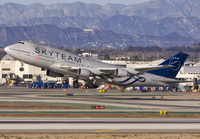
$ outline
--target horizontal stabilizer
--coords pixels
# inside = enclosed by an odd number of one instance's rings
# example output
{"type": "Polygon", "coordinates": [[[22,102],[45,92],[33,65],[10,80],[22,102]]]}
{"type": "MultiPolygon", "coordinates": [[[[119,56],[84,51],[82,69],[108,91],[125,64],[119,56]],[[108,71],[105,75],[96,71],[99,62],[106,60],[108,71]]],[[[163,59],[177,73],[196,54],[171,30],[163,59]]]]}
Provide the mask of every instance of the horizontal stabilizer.
{"type": "Polygon", "coordinates": [[[172,65],[157,65],[159,66],[149,67],[141,68],[137,68],[134,70],[138,71],[143,72],[155,70],[161,69],[175,67],[172,65]]]}
{"type": "Polygon", "coordinates": [[[160,79],[162,80],[157,80],[157,81],[169,84],[170,83],[183,83],[194,82],[192,81],[180,80],[170,79],[172,80],[168,79],[166,80],[162,79],[164,80],[160,79]]]}

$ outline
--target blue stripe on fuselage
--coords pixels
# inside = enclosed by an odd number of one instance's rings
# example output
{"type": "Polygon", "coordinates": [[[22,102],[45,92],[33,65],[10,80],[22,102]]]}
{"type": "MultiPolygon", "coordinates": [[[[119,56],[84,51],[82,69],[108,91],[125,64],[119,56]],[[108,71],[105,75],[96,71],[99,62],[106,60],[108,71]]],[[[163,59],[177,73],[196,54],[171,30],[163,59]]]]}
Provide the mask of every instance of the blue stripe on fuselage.
{"type": "Polygon", "coordinates": [[[120,83],[124,83],[130,80],[131,79],[133,78],[131,77],[127,78],[126,80],[118,82],[120,83]]]}
{"type": "MultiPolygon", "coordinates": [[[[133,84],[138,81],[139,82],[145,82],[147,80],[143,77],[139,77],[138,79],[135,79],[131,77],[130,78],[135,80],[130,83],[126,84],[122,84],[122,86],[128,86],[132,84],[133,84]]],[[[121,83],[125,83],[123,82],[118,82],[121,83]]],[[[129,77],[128,79],[130,80],[129,77]]],[[[127,80],[127,79],[126,78],[126,80],[127,80]]]]}

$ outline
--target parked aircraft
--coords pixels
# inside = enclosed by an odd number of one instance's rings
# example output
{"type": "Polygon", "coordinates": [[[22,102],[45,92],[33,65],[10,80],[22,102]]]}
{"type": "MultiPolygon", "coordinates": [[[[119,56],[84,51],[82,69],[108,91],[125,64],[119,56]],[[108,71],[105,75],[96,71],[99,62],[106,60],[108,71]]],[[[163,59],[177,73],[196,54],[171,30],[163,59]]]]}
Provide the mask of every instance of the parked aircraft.
{"type": "MultiPolygon", "coordinates": [[[[82,57],[72,53],[65,51],[25,41],[22,41],[16,44],[8,46],[4,49],[9,55],[16,59],[25,63],[47,69],[47,75],[54,77],[61,77],[65,76],[72,77],[75,79],[84,79],[89,87],[94,87],[95,82],[101,82],[108,83],[124,87],[131,86],[173,86],[173,87],[177,86],[179,82],[175,78],[181,67],[187,58],[188,54],[181,53],[181,52],[170,58],[157,66],[144,68],[125,68],[118,66],[101,62],[102,61],[97,61],[87,58],[82,57]]],[[[19,69],[23,72],[23,67],[19,69]]]]}

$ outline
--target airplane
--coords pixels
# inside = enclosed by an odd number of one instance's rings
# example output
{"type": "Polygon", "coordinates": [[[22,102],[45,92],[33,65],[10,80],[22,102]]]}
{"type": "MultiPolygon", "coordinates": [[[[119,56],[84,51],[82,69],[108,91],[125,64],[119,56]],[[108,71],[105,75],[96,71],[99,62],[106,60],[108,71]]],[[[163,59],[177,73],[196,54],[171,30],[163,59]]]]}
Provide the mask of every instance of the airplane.
{"type": "MultiPolygon", "coordinates": [[[[11,45],[4,48],[5,52],[15,59],[28,64],[46,69],[47,69],[47,76],[56,77],[72,77],[77,80],[80,79],[84,80],[89,88],[93,88],[97,83],[107,83],[117,85],[121,87],[125,88],[129,86],[135,86],[158,87],[176,87],[181,81],[176,80],[175,78],[183,64],[189,55],[181,52],[180,52],[157,66],[141,68],[125,68],[111,64],[105,63],[87,58],[82,57],[72,53],[47,46],[45,46],[26,41],[21,41],[16,44],[11,45]]],[[[23,71],[23,67],[21,67],[20,70],[23,71]]]]}

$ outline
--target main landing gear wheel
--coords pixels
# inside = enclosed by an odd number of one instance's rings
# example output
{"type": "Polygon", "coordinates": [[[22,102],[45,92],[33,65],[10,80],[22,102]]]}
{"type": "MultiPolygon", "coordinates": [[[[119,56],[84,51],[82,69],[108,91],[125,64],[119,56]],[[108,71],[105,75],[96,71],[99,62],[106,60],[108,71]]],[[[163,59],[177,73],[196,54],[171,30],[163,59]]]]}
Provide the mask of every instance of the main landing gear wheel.
{"type": "Polygon", "coordinates": [[[78,80],[74,80],[73,83],[74,88],[79,88],[79,85],[78,80]]]}
{"type": "Polygon", "coordinates": [[[88,80],[84,81],[87,82],[85,84],[85,88],[98,88],[98,86],[95,80],[91,79],[92,80],[88,80]]]}
{"type": "Polygon", "coordinates": [[[90,83],[86,83],[85,86],[87,88],[98,88],[98,85],[96,84],[90,83]]]}

